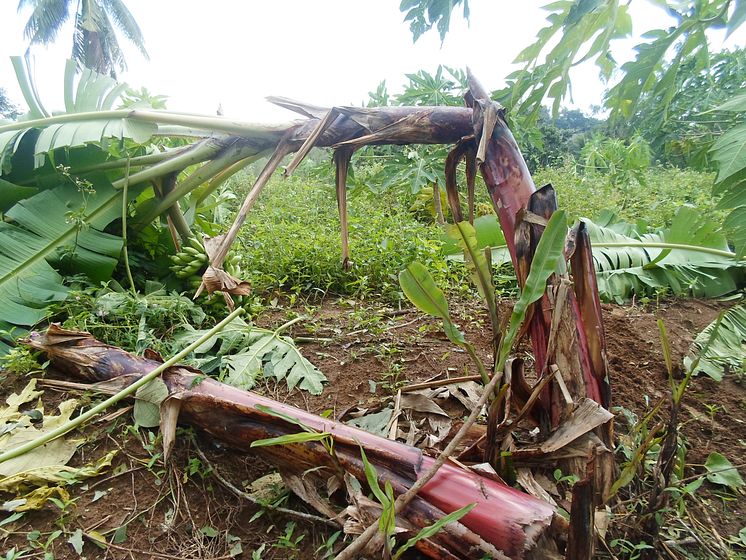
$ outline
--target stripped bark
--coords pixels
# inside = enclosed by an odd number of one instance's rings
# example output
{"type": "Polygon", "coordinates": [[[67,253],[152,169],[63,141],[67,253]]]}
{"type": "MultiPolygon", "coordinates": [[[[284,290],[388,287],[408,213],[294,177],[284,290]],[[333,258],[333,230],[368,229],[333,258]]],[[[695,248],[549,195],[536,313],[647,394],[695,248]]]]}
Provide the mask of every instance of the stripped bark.
{"type": "Polygon", "coordinates": [[[336,149],[334,153],[334,158],[336,174],[336,192],[340,224],[342,251],[342,265],[345,270],[349,269],[350,265],[349,254],[349,233],[348,222],[347,199],[347,176],[350,163],[354,150],[347,147],[336,149]]]}

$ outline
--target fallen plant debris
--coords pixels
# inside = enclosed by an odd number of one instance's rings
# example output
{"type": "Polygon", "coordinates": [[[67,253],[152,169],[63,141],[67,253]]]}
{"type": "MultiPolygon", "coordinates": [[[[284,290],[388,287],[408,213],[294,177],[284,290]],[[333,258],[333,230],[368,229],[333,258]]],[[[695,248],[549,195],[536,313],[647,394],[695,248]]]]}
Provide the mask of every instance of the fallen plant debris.
{"type": "MultiPolygon", "coordinates": [[[[653,555],[658,538],[657,510],[664,505],[678,443],[678,399],[667,424],[657,419],[620,476],[616,474],[608,358],[599,291],[608,297],[639,288],[678,286],[683,278],[714,295],[734,291],[742,272],[723,236],[714,235],[707,223],[695,229],[698,248],[684,242],[694,211],[682,209],[668,231],[629,234],[583,221],[567,234],[567,223],[550,184],[537,190],[501,108],[468,72],[467,107],[316,107],[276,97],[272,102],[302,114],[308,120],[276,127],[258,127],[211,118],[137,110],[107,112],[121,135],[142,143],[168,125],[199,128],[204,138],[187,147],[137,158],[130,176],[131,159],[105,162],[109,170],[124,162],[125,177],[96,184],[62,169],[69,183],[21,201],[7,210],[5,238],[24,248],[9,256],[13,266],[31,275],[8,274],[0,289],[7,304],[0,312],[3,321],[28,328],[44,317],[44,306],[68,295],[55,270],[42,259],[75,239],[69,260],[96,280],[110,276],[126,240],[107,231],[120,208],[124,229],[129,201],[152,188],[155,197],[138,207],[133,228],[140,231],[164,214],[178,259],[177,273],[188,278],[203,270],[196,292],[221,292],[229,309],[250,290],[249,285],[231,272],[231,245],[265,185],[287,155],[296,153],[285,171],[291,174],[313,147],[333,147],[344,270],[351,267],[348,234],[347,181],[353,154],[363,146],[394,144],[455,144],[445,161],[445,199],[456,223],[447,230],[460,248],[487,311],[491,328],[492,363],[483,363],[452,319],[445,299],[422,264],[412,262],[399,278],[403,292],[423,311],[442,320],[447,338],[471,357],[483,387],[451,394],[465,406],[470,415],[459,427],[426,395],[399,392],[393,408],[357,418],[357,425],[377,431],[387,439],[222,384],[170,359],[168,369],[152,351],[141,359],[97,342],[85,333],[53,327],[43,336],[33,335],[29,344],[47,353],[55,366],[93,381],[130,386],[135,397],[134,414],[139,426],[161,427],[167,457],[179,418],[234,448],[253,449],[281,470],[288,488],[351,535],[360,534],[338,558],[354,558],[382,550],[396,558],[410,545],[435,558],[552,557],[562,553],[574,560],[594,557],[595,530],[602,530],[608,500],[643,469],[653,447],[663,444],[656,473],[661,475],[651,490],[643,536],[651,539],[644,554],[653,555]],[[178,200],[201,189],[212,192],[229,175],[268,152],[272,155],[253,185],[228,232],[189,246],[193,233],[178,200]],[[501,254],[513,264],[522,294],[506,321],[499,318],[491,266],[494,250],[481,246],[475,226],[474,191],[477,171],[481,171],[507,247],[501,254]],[[531,385],[524,376],[523,361],[512,357],[515,343],[529,336],[537,381],[531,385]],[[469,221],[464,221],[456,180],[459,162],[465,159],[469,221]],[[406,442],[443,449],[437,459],[394,439],[406,428],[406,442]],[[56,229],[45,230],[38,218],[44,205],[54,205],[56,229]],[[78,213],[62,225],[62,200],[81,205],[78,213]],[[17,287],[19,276],[33,289],[23,294],[17,287]],[[391,538],[408,539],[394,554],[391,538]],[[519,483],[533,498],[503,483],[519,483]],[[685,255],[696,255],[701,262],[692,268],[685,255]],[[473,424],[484,411],[486,428],[473,424]],[[604,246],[594,255],[591,240],[604,246]],[[75,256],[79,243],[89,254],[75,256]],[[406,418],[414,408],[423,418],[406,418]],[[180,171],[193,170],[178,183],[180,171]],[[570,480],[566,493],[556,489],[570,480]],[[642,242],[657,250],[649,255],[642,242]],[[555,488],[547,473],[554,470],[555,488]]],[[[215,353],[201,365],[225,366],[225,382],[248,390],[262,373],[319,394],[325,377],[280,336],[280,330],[214,337],[200,354],[215,353]]],[[[0,127],[1,162],[4,172],[30,154],[39,165],[51,149],[71,147],[48,131],[67,126],[82,128],[80,143],[94,143],[107,137],[99,125],[87,127],[73,119],[21,122],[0,127]],[[31,151],[19,150],[25,135],[31,151]],[[53,125],[36,137],[35,129],[53,125]]],[[[709,455],[710,481],[739,489],[743,481],[716,471],[723,461],[709,455]]],[[[445,221],[439,185],[430,187],[435,215],[445,221]]],[[[78,528],[68,541],[79,554],[84,533],[78,528]]],[[[79,416],[80,422],[117,400],[110,399],[79,416]]],[[[735,320],[728,341],[738,341],[742,321],[735,320]]],[[[115,86],[103,78],[89,75],[105,91],[115,86]]],[[[196,331],[183,337],[194,342],[208,331],[196,331]]],[[[294,542],[291,525],[285,539],[294,542]]]]}
{"type": "MultiPolygon", "coordinates": [[[[98,460],[80,467],[73,467],[67,465],[79,446],[84,443],[85,439],[57,438],[42,446],[0,464],[0,491],[17,495],[0,505],[2,511],[23,511],[42,508],[52,496],[67,502],[70,498],[64,486],[99,475],[111,464],[117,451],[110,451],[98,460]]],[[[41,399],[43,392],[36,390],[37,379],[31,379],[20,393],[13,393],[6,399],[7,407],[0,409],[0,452],[9,451],[42,435],[66,423],[78,407],[80,402],[70,399],[59,404],[59,415],[45,414],[41,399]]]]}
{"type": "MultiPolygon", "coordinates": [[[[435,461],[420,450],[209,379],[191,369],[175,366],[165,370],[162,378],[168,389],[168,396],[161,404],[161,425],[166,453],[173,447],[176,420],[193,426],[232,447],[256,452],[278,467],[292,489],[322,513],[343,522],[333,500],[335,492],[347,487],[344,480],[334,485],[329,481],[339,474],[339,468],[364,484],[366,479],[359,448],[362,444],[369,461],[375,466],[380,482],[388,481],[397,494],[405,492],[435,461]],[[332,456],[317,440],[278,446],[250,447],[253,442],[297,434],[299,422],[318,434],[327,434],[334,440],[332,456]],[[320,493],[331,486],[334,490],[325,499],[320,493]]],[[[401,516],[406,535],[418,531],[449,513],[474,502],[478,505],[458,522],[416,545],[424,553],[436,558],[480,558],[485,554],[515,558],[540,558],[554,548],[553,539],[561,540],[563,523],[550,505],[497,481],[452,463],[445,463],[401,516]]],[[[33,333],[27,343],[46,354],[55,368],[90,382],[108,381],[124,376],[132,382],[160,365],[158,361],[135,356],[98,342],[86,333],[64,330],[52,325],[46,333],[33,333]]],[[[369,513],[358,505],[358,523],[370,519],[369,513]]]]}

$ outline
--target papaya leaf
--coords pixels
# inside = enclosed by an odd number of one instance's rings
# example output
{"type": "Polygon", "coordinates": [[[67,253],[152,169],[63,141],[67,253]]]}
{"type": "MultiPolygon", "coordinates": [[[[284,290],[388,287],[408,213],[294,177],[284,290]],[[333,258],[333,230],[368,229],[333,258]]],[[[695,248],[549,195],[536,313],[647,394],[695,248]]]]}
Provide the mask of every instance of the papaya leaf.
{"type": "MultiPolygon", "coordinates": [[[[238,317],[225,329],[199,347],[195,352],[194,364],[198,367],[221,370],[222,380],[226,383],[245,390],[250,390],[261,376],[285,382],[290,390],[296,387],[316,395],[321,394],[326,378],[323,373],[304,357],[289,337],[280,336],[280,332],[264,329],[248,324],[238,317]]],[[[186,345],[202,336],[206,331],[187,328],[176,336],[180,344],[186,345]]]]}
{"type": "Polygon", "coordinates": [[[712,148],[713,158],[718,164],[718,171],[717,182],[722,182],[746,168],[746,123],[735,126],[730,129],[717,139],[712,148]]]}

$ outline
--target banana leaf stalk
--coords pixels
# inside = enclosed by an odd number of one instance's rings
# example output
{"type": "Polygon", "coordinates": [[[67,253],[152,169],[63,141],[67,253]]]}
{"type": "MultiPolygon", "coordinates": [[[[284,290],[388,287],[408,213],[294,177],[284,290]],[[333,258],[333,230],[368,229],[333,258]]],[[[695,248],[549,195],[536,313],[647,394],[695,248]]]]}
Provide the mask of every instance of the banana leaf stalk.
{"type": "MultiPolygon", "coordinates": [[[[397,495],[406,491],[435,461],[420,450],[361,430],[204,377],[199,371],[184,367],[171,367],[162,376],[170,394],[161,405],[161,424],[167,454],[173,444],[176,421],[190,425],[235,449],[259,454],[295,480],[306,480],[309,469],[326,480],[341,468],[359,480],[365,481],[365,470],[360,451],[361,445],[374,468],[381,485],[388,480],[397,495]],[[251,443],[258,440],[281,437],[300,432],[299,422],[314,431],[331,434],[334,440],[335,458],[317,441],[252,448],[251,443]]],[[[553,546],[555,512],[549,504],[467,469],[447,462],[420,492],[418,499],[403,514],[401,525],[415,530],[429,524],[439,517],[472,503],[478,505],[459,521],[420,546],[420,551],[434,558],[481,558],[485,555],[515,559],[536,557],[547,546],[553,546]]],[[[33,348],[45,352],[54,368],[90,382],[112,382],[131,383],[160,364],[156,359],[135,356],[97,341],[89,334],[51,326],[46,333],[32,333],[26,343],[33,348]]],[[[334,512],[332,503],[318,496],[309,502],[327,516],[334,512]]],[[[357,503],[357,510],[364,509],[364,500],[357,503]]],[[[362,527],[370,520],[363,518],[362,527]]]]}
{"type": "Polygon", "coordinates": [[[0,125],[0,133],[14,131],[18,131],[30,128],[41,128],[56,124],[75,123],[84,123],[92,121],[102,121],[119,119],[137,122],[144,122],[193,128],[197,130],[251,137],[252,139],[277,143],[288,128],[288,124],[260,124],[235,121],[221,117],[212,117],[201,115],[152,110],[132,109],[110,110],[70,113],[29,120],[19,121],[0,125]]]}

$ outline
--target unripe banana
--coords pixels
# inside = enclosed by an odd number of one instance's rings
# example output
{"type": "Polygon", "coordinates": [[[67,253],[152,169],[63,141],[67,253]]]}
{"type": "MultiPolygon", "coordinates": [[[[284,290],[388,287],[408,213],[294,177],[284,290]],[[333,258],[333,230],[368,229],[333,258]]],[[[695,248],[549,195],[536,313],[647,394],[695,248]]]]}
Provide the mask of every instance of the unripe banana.
{"type": "Polygon", "coordinates": [[[194,256],[197,256],[201,254],[205,254],[193,247],[187,246],[182,246],[183,252],[188,253],[194,256]]]}
{"type": "Polygon", "coordinates": [[[204,252],[204,247],[200,241],[195,237],[189,237],[187,240],[188,245],[201,252],[204,252]]]}

